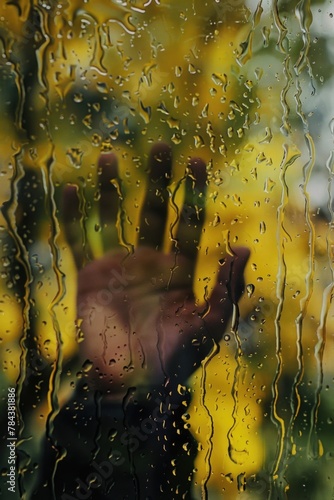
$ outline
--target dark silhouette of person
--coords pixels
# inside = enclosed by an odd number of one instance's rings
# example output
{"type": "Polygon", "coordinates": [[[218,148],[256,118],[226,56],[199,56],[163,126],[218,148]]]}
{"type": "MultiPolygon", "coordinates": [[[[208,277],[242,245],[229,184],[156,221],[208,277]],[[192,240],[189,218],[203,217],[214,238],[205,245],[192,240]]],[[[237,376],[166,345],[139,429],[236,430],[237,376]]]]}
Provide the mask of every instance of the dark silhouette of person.
{"type": "Polygon", "coordinates": [[[152,147],[148,162],[148,186],[141,213],[138,243],[130,253],[116,241],[120,226],[120,197],[117,157],[112,153],[101,154],[98,167],[101,227],[111,247],[100,260],[91,259],[80,241],[80,212],[76,186],[66,186],[64,193],[64,224],[67,240],[72,249],[78,272],[77,310],[81,323],[83,341],[79,344],[84,376],[78,384],[72,398],[60,410],[54,421],[52,432],[45,438],[39,476],[33,498],[44,499],[153,499],[192,498],[192,482],[197,444],[189,429],[187,410],[191,394],[186,381],[220,341],[244,288],[243,273],[250,252],[245,248],[236,248],[217,263],[217,279],[211,295],[207,297],[204,305],[195,300],[193,289],[196,262],[205,215],[205,204],[198,202],[205,198],[207,180],[205,163],[200,158],[192,158],[186,167],[184,204],[179,210],[178,225],[171,242],[171,250],[167,253],[162,250],[166,226],[167,211],[170,198],[168,188],[172,173],[172,150],[167,144],[159,143],[152,147]]]}

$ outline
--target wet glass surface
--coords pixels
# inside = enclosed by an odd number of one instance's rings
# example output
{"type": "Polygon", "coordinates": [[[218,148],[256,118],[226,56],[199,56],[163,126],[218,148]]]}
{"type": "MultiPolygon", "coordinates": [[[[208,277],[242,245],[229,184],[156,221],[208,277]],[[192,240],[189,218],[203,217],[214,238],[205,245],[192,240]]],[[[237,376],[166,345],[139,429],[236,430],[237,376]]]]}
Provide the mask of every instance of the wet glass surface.
{"type": "Polygon", "coordinates": [[[279,499],[289,498],[330,499],[334,496],[333,290],[333,137],[334,133],[333,66],[334,8],[331,1],[175,0],[67,0],[12,0],[0,4],[1,170],[0,272],[1,360],[1,495],[13,498],[141,498],[152,497],[279,499]],[[64,415],[70,415],[81,438],[73,452],[70,441],[75,432],[65,425],[63,436],[58,429],[64,415]],[[83,454],[72,472],[76,487],[65,481],[68,459],[83,454]],[[143,465],[146,459],[154,473],[152,478],[143,465]],[[114,474],[125,479],[113,487],[114,474]],[[40,473],[53,452],[50,468],[40,473]]]}

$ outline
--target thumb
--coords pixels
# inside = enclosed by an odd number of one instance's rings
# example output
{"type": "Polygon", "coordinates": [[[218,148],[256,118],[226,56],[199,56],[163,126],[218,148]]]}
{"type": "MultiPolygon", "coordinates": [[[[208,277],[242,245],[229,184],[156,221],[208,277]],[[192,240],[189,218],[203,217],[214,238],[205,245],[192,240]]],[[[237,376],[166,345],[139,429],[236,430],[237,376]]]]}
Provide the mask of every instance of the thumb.
{"type": "Polygon", "coordinates": [[[217,282],[209,299],[209,304],[210,308],[208,313],[205,318],[205,321],[210,330],[212,337],[218,342],[220,341],[233,311],[233,307],[237,304],[244,290],[245,281],[244,280],[244,271],[251,252],[246,247],[241,247],[233,250],[233,255],[228,255],[222,264],[218,274],[217,282]]]}

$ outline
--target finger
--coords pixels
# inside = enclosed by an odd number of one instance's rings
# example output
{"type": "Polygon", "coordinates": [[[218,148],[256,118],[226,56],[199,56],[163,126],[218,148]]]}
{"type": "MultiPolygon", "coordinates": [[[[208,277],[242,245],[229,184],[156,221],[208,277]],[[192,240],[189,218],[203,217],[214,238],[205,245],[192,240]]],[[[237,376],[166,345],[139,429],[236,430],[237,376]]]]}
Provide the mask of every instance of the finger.
{"type": "MultiPolygon", "coordinates": [[[[244,272],[250,253],[247,248],[239,248],[234,250],[234,255],[228,255],[224,260],[220,261],[220,270],[219,268],[217,283],[209,299],[209,311],[205,317],[205,322],[210,328],[211,334],[215,341],[219,342],[226,330],[227,325],[233,313],[237,311],[237,304],[244,290],[244,272]]],[[[236,317],[233,323],[238,320],[236,317]]]]}
{"type": "Polygon", "coordinates": [[[165,144],[156,144],[152,149],[149,158],[148,167],[149,171],[148,176],[148,186],[146,195],[141,214],[140,222],[139,243],[157,248],[161,248],[163,242],[167,215],[168,201],[168,193],[167,188],[171,175],[172,157],[171,148],[165,144]]]}
{"type": "Polygon", "coordinates": [[[206,304],[205,308],[200,312],[191,296],[183,305],[183,312],[189,319],[185,322],[188,326],[186,336],[183,340],[182,348],[176,351],[170,362],[166,365],[166,372],[176,376],[179,382],[185,381],[200,365],[203,360],[211,353],[216,352],[217,346],[225,333],[232,315],[238,313],[237,304],[244,289],[244,270],[249,257],[249,252],[247,248],[235,249],[233,255],[228,255],[220,264],[216,285],[206,304]]]}
{"type": "Polygon", "coordinates": [[[121,198],[120,187],[120,183],[117,158],[115,154],[111,153],[102,153],[99,159],[98,166],[98,180],[100,187],[99,209],[99,213],[103,244],[105,250],[115,247],[118,243],[118,233],[117,224],[121,198]]]}
{"type": "Polygon", "coordinates": [[[84,266],[88,261],[92,260],[92,253],[87,240],[86,231],[84,222],[83,203],[80,203],[77,186],[71,185],[67,185],[63,191],[62,216],[64,221],[65,237],[71,249],[76,265],[78,269],[84,266]]]}
{"type": "Polygon", "coordinates": [[[180,217],[176,238],[176,246],[178,251],[182,254],[192,259],[196,258],[205,217],[205,198],[207,183],[206,166],[204,161],[199,158],[192,158],[188,164],[185,191],[185,198],[180,217]]]}

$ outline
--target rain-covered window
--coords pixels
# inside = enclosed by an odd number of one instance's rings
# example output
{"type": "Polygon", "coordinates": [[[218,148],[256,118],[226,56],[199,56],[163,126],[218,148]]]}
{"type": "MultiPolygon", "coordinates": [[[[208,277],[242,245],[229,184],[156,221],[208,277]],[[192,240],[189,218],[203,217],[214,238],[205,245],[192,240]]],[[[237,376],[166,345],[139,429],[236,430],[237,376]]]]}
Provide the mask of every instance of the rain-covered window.
{"type": "Polygon", "coordinates": [[[334,499],[333,235],[334,101],[334,7],[331,0],[14,0],[0,2],[0,202],[0,283],[1,497],[17,499],[220,499],[334,499]]]}

